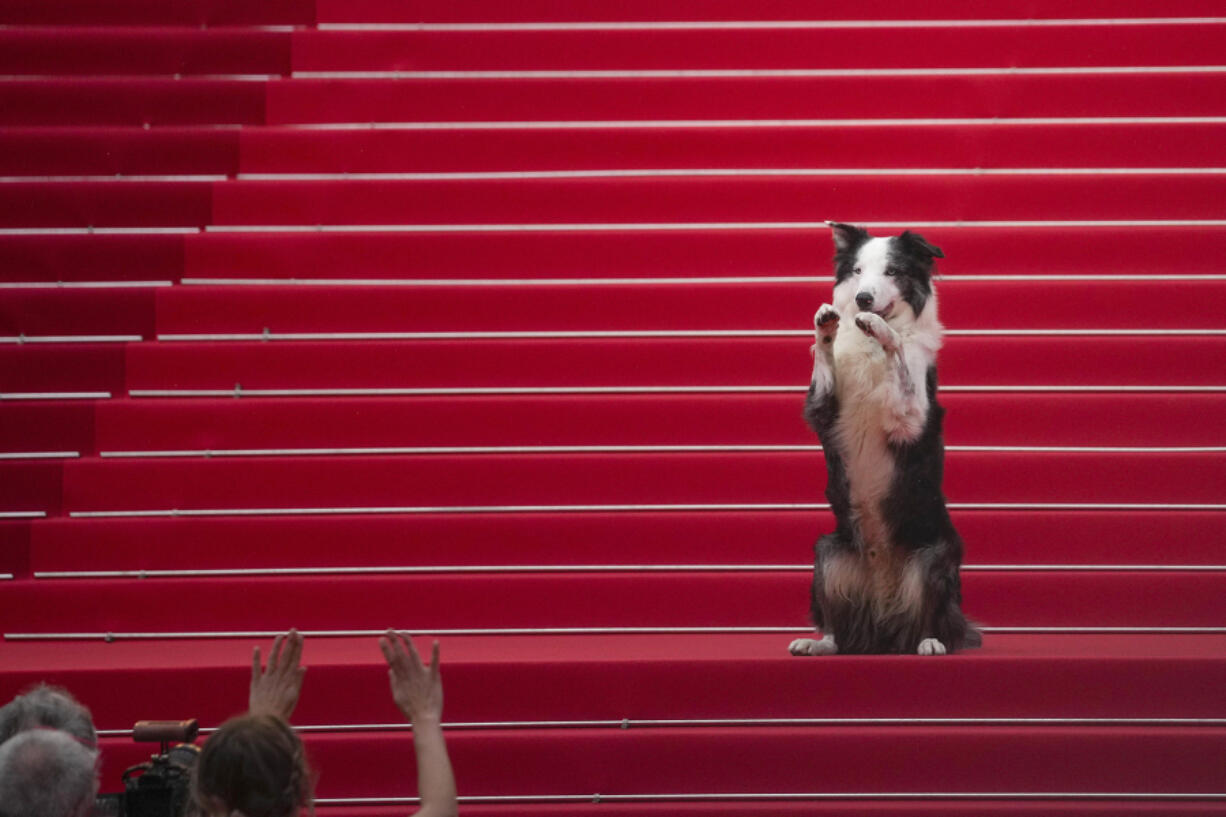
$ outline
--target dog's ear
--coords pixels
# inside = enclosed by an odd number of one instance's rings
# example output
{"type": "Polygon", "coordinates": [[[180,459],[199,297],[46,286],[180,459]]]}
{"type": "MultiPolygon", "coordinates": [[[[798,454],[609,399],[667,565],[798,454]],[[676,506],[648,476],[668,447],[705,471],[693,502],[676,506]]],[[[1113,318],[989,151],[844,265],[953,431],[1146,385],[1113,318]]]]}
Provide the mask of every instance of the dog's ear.
{"type": "Polygon", "coordinates": [[[848,224],[826,221],[827,225],[831,228],[836,251],[840,253],[844,253],[868,240],[870,235],[864,229],[848,224]]]}
{"type": "Polygon", "coordinates": [[[919,235],[905,230],[900,237],[903,242],[908,244],[920,251],[926,253],[932,257],[941,258],[945,257],[941,249],[931,244],[919,235]]]}

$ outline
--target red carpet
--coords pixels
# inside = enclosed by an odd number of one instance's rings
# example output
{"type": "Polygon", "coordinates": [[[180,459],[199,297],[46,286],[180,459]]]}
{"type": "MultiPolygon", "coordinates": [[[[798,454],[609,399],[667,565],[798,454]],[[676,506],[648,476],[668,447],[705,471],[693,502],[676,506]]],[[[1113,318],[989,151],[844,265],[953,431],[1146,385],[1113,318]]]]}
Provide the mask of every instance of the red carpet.
{"type": "Polygon", "coordinates": [[[412,751],[387,693],[373,634],[389,626],[441,637],[448,737],[465,814],[492,815],[1182,815],[1226,814],[1226,698],[1226,274],[1226,70],[1226,17],[1205,0],[871,2],[820,10],[798,0],[688,2],[313,0],[113,0],[0,0],[0,341],[0,700],[43,678],[67,686],[91,707],[104,734],[104,791],[149,751],[127,733],[135,719],[197,717],[207,730],[243,707],[251,647],[290,625],[307,630],[307,682],[297,719],[317,770],[320,817],[385,817],[412,809],[412,751]],[[830,526],[822,452],[800,417],[814,309],[829,296],[829,218],[866,223],[882,235],[912,227],[940,246],[941,402],[946,408],[946,495],[967,546],[963,608],[985,628],[985,647],[951,657],[791,658],[785,645],[806,631],[812,541],[830,526]]]}

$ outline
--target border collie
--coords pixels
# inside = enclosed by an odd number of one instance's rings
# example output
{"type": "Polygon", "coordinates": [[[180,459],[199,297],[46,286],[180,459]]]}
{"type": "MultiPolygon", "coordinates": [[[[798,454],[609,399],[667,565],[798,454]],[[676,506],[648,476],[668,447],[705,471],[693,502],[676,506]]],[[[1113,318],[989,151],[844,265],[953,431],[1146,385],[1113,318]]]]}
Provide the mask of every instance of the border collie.
{"type": "Polygon", "coordinates": [[[821,441],[828,472],[826,495],[836,521],[836,531],[818,539],[812,590],[812,616],[823,637],[798,639],[789,646],[794,655],[849,653],[913,653],[935,655],[982,644],[981,634],[962,614],[959,570],[964,546],[948,515],[942,490],[943,460],[942,409],[937,402],[936,354],[942,343],[932,279],[935,258],[944,258],[942,251],[910,231],[894,237],[872,237],[863,228],[829,221],[835,244],[833,305],[823,304],[815,315],[814,368],[803,414],[821,441]]]}

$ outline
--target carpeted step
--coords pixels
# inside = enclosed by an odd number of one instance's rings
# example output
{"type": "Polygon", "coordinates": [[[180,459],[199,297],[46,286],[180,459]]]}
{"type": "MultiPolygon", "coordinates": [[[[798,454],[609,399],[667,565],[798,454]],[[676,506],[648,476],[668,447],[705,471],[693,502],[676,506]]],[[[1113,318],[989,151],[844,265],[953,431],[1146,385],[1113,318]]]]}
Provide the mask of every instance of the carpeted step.
{"type": "MultiPolygon", "coordinates": [[[[0,621],[4,634],[109,633],[261,633],[297,627],[312,631],[378,630],[395,621],[425,631],[561,628],[762,628],[802,634],[808,625],[810,571],[699,571],[676,573],[627,572],[405,575],[244,576],[235,578],[77,579],[20,580],[0,585],[5,602],[0,621]]],[[[1137,571],[974,571],[962,576],[963,608],[968,616],[996,628],[1222,628],[1226,623],[1218,602],[1226,588],[1226,574],[1219,570],[1137,571]]]]}
{"type": "MultiPolygon", "coordinates": [[[[243,173],[343,172],[481,172],[699,168],[954,168],[1215,166],[1220,157],[1223,124],[1156,120],[1085,123],[1080,121],[932,123],[914,126],[847,122],[808,127],[800,123],[739,127],[734,123],[696,127],[563,127],[408,129],[302,129],[290,127],[247,129],[240,134],[243,173]]],[[[92,143],[85,142],[78,151],[88,156],[92,143]]]]}
{"type": "Polygon", "coordinates": [[[151,182],[143,181],[56,181],[46,182],[22,181],[0,185],[0,225],[7,228],[58,227],[148,227],[203,226],[213,222],[213,184],[206,181],[151,182]]]}
{"type": "Polygon", "coordinates": [[[380,225],[652,223],[813,223],[815,213],[842,212],[844,220],[918,223],[935,220],[1052,220],[1211,219],[1220,214],[1220,177],[1157,173],[1118,177],[1043,175],[1020,177],[907,176],[890,179],[892,195],[884,201],[879,193],[884,180],[876,176],[680,177],[664,180],[641,178],[588,179],[340,180],[323,181],[13,182],[0,185],[0,225],[10,228],[61,227],[201,227],[207,225],[380,225]]]}
{"type": "MultiPolygon", "coordinates": [[[[237,383],[243,390],[333,388],[595,388],[625,386],[691,387],[761,386],[806,388],[812,369],[805,339],[781,338],[725,339],[682,339],[470,341],[376,341],[357,343],[133,343],[126,348],[127,384],[130,389],[210,389],[234,392],[237,383]]],[[[1127,337],[1089,337],[1077,339],[1074,356],[1065,337],[960,337],[948,337],[940,357],[942,384],[947,387],[988,386],[1219,386],[1226,361],[1226,339],[1209,337],[1154,337],[1141,344],[1127,337]]],[[[0,349],[0,359],[21,383],[35,352],[53,352],[61,355],[66,370],[59,383],[77,384],[76,362],[99,350],[56,347],[49,349],[0,349]]]]}
{"type": "MultiPolygon", "coordinates": [[[[354,398],[337,402],[312,398],[255,400],[213,399],[113,400],[94,404],[83,422],[84,407],[64,403],[47,412],[44,406],[0,405],[0,452],[70,449],[83,452],[238,452],[262,449],[323,449],[515,446],[817,446],[816,438],[800,418],[801,393],[792,394],[483,396],[354,398]]],[[[1226,394],[1108,394],[974,393],[950,392],[939,397],[946,410],[945,439],[948,446],[1217,446],[1226,434],[1226,394]]]]}
{"type": "MultiPolygon", "coordinates": [[[[652,331],[660,332],[788,330],[801,335],[811,332],[812,313],[819,303],[832,300],[831,285],[809,281],[711,283],[635,284],[628,282],[606,285],[371,287],[173,287],[156,292],[157,330],[161,335],[362,332],[553,332],[652,331]]],[[[1226,279],[1201,281],[1184,278],[1163,283],[1164,297],[1155,300],[1152,281],[1068,280],[962,280],[952,277],[938,281],[939,318],[951,331],[1114,330],[1127,331],[1216,329],[1215,316],[1226,314],[1226,279]]],[[[137,295],[111,296],[110,300],[79,291],[0,293],[0,332],[67,333],[74,327],[131,326],[127,331],[138,332],[148,326],[144,312],[136,312],[125,325],[119,305],[137,301],[137,295]],[[88,304],[93,298],[101,315],[95,324],[88,304]]]]}
{"type": "Polygon", "coordinates": [[[44,287],[62,284],[89,284],[96,288],[105,284],[131,286],[160,281],[166,284],[179,279],[184,269],[184,238],[181,234],[139,233],[122,235],[100,235],[94,234],[0,235],[0,276],[6,281],[16,284],[24,283],[44,287]]]}
{"type": "MultiPolygon", "coordinates": [[[[23,524],[29,532],[9,545],[12,560],[41,573],[117,571],[246,571],[343,568],[351,571],[421,573],[457,568],[481,569],[637,565],[657,567],[721,566],[746,570],[774,565],[804,572],[811,566],[815,539],[835,527],[829,512],[820,510],[496,513],[293,517],[289,516],[191,518],[51,518],[23,524]],[[337,544],[342,542],[360,542],[360,552],[337,544]]],[[[1212,568],[1222,562],[1221,542],[1226,529],[1226,514],[1216,511],[1122,510],[953,510],[952,519],[965,543],[967,572],[980,572],[1003,566],[1084,566],[1212,568]]]]}
{"type": "Polygon", "coordinates": [[[239,170],[239,134],[236,130],[205,127],[146,129],[142,128],[66,127],[22,128],[0,128],[0,175],[27,175],[42,176],[176,174],[233,174],[239,170]]]}
{"type": "Polygon", "coordinates": [[[68,392],[76,394],[90,393],[96,396],[106,396],[122,392],[125,387],[125,350],[122,344],[112,343],[105,344],[83,343],[66,345],[52,344],[29,344],[0,347],[0,392],[7,396],[68,392]]]}
{"type": "Polygon", "coordinates": [[[185,28],[73,26],[10,28],[0,32],[0,71],[7,75],[288,74],[292,71],[330,71],[631,70],[813,69],[878,71],[891,68],[1084,67],[1215,65],[1222,35],[1222,22],[1034,26],[1023,20],[1014,25],[929,27],[920,39],[908,28],[666,28],[644,38],[642,30],[315,30],[279,31],[249,28],[185,28]]]}
{"type": "Polygon", "coordinates": [[[665,120],[931,118],[934,99],[941,99],[942,118],[1027,117],[1213,116],[1221,112],[1214,100],[1221,96],[1224,80],[1220,71],[1191,69],[1138,74],[1128,71],[1066,75],[1011,73],[965,76],[919,76],[726,78],[433,79],[302,78],[287,82],[216,78],[67,78],[15,80],[0,84],[0,125],[140,125],[420,122],[665,120]]]}
{"type": "MultiPolygon", "coordinates": [[[[0,453],[66,451],[84,454],[109,453],[240,455],[268,449],[321,450],[359,454],[355,449],[413,449],[423,453],[438,447],[661,446],[817,446],[817,440],[799,418],[800,392],[795,394],[478,396],[349,398],[338,402],[313,398],[273,398],[251,401],[226,398],[84,401],[38,401],[0,404],[0,453]]],[[[1216,393],[1055,394],[950,392],[939,397],[946,410],[945,439],[951,446],[1092,447],[1217,447],[1226,432],[1226,396],[1216,393]]]]}
{"type": "MultiPolygon", "coordinates": [[[[1104,815],[1173,815],[1177,817],[1206,817],[1226,812],[1217,798],[1190,799],[1153,797],[1146,799],[1087,798],[1078,796],[1037,798],[1032,801],[984,797],[959,800],[924,797],[870,796],[850,803],[846,798],[803,799],[798,802],[779,802],[767,796],[749,800],[684,802],[672,800],[626,804],[586,798],[561,805],[541,802],[498,804],[463,802],[464,813],[482,817],[544,817],[600,815],[607,817],[655,817],[659,815],[681,815],[685,817],[721,817],[744,814],[748,808],[761,817],[791,817],[795,815],[818,815],[822,817],[883,817],[945,817],[951,815],[1040,815],[1044,817],[1100,817],[1104,815]]],[[[315,808],[319,817],[403,817],[406,805],[366,806],[317,804],[315,808]]]]}
{"type": "Polygon", "coordinates": [[[0,25],[131,25],[240,26],[281,25],[311,25],[315,23],[315,3],[311,0],[269,0],[256,4],[226,0],[111,0],[102,4],[87,0],[0,0],[0,25]]]}
{"type": "MultiPolygon", "coordinates": [[[[1220,776],[1215,753],[1226,733],[1221,727],[1188,727],[1151,730],[1125,727],[1090,730],[1072,727],[928,728],[714,727],[702,730],[678,728],[599,730],[584,729],[453,732],[447,739],[459,789],[474,796],[581,796],[630,794],[955,792],[1209,792],[1220,776]],[[835,771],[814,765],[812,758],[837,745],[840,758],[835,771]],[[950,758],[958,758],[958,775],[949,775],[950,758]],[[873,762],[888,754],[893,762],[873,762]]],[[[317,797],[358,797],[375,792],[404,796],[414,793],[411,738],[407,732],[387,735],[306,734],[306,752],[320,771],[317,797]]],[[[149,748],[113,739],[103,740],[103,778],[117,778],[127,764],[147,758],[149,748]]]]}
{"type": "MultiPolygon", "coordinates": [[[[489,0],[467,3],[457,7],[439,7],[421,1],[383,0],[315,0],[320,23],[346,22],[461,23],[518,22],[662,21],[808,20],[815,18],[813,6],[803,0],[765,0],[753,6],[752,13],[743,4],[729,0],[714,2],[681,2],[662,7],[647,0],[611,4],[598,0],[565,3],[558,0],[530,0],[511,7],[489,0]]],[[[1214,15],[1221,9],[1209,0],[1182,0],[1176,4],[1145,0],[1129,0],[1123,3],[1100,0],[1078,0],[1074,2],[1007,0],[986,6],[973,0],[945,0],[920,7],[903,0],[875,0],[853,6],[821,8],[821,20],[909,20],[997,18],[1040,19],[1079,17],[1160,17],[1174,14],[1194,16],[1214,15]]]]}
{"type": "Polygon", "coordinates": [[[156,310],[155,294],[153,288],[102,289],[47,288],[43,289],[0,289],[0,336],[13,337],[22,335],[35,338],[57,337],[76,338],[83,336],[127,336],[131,339],[152,339],[156,337],[156,310]]]}
{"type": "MultiPolygon", "coordinates": [[[[648,33],[637,29],[569,30],[302,30],[293,33],[293,69],[297,72],[344,71],[424,71],[643,70],[810,69],[879,71],[894,68],[980,68],[994,66],[1025,67],[1218,65],[1226,25],[1220,22],[1148,25],[1033,25],[1021,20],[1015,25],[930,27],[919,37],[913,28],[752,28],[694,29],[666,28],[648,33]]],[[[74,40],[70,34],[48,44],[47,58],[71,66],[74,60],[55,54],[54,47],[74,40]]],[[[99,35],[77,34],[82,50],[93,46],[99,35]]],[[[212,47],[221,56],[229,44],[222,39],[212,47]]],[[[148,65],[160,65],[156,55],[148,55],[148,65]]],[[[12,39],[24,46],[20,31],[12,39]]]]}
{"type": "MultiPolygon", "coordinates": [[[[670,283],[618,283],[482,285],[353,287],[205,286],[101,290],[76,288],[0,289],[0,336],[133,335],[147,339],[188,335],[223,335],[219,340],[326,333],[376,336],[380,333],[568,333],[644,332],[671,335],[686,333],[789,333],[799,338],[811,333],[812,311],[833,298],[829,283],[806,280],[690,283],[680,280],[670,283]]],[[[963,280],[953,277],[938,282],[939,317],[951,333],[1014,333],[1089,334],[1099,330],[1147,335],[1157,330],[1193,333],[1216,330],[1214,316],[1226,313],[1226,278],[1201,281],[1188,278],[1166,282],[1162,300],[1152,298],[1153,282],[1135,280],[963,280]]]]}
{"type": "MultiPolygon", "coordinates": [[[[1214,718],[1220,715],[1220,678],[1226,662],[1222,635],[1062,634],[987,634],[983,648],[943,657],[840,656],[831,660],[792,657],[787,651],[790,634],[725,634],[441,636],[447,724],[548,721],[603,721],[685,719],[838,718],[1214,718]]],[[[5,696],[42,677],[72,690],[92,709],[100,729],[128,729],[137,719],[197,717],[207,729],[238,711],[245,705],[253,645],[267,653],[270,639],[7,641],[0,687],[5,696]]],[[[307,637],[303,657],[308,673],[295,720],[298,725],[401,723],[388,694],[374,633],[357,637],[307,637]]],[[[409,623],[402,617],[379,625],[409,623]]]]}
{"type": "Polygon", "coordinates": [[[0,574],[4,574],[3,581],[8,581],[17,577],[26,577],[30,575],[30,524],[27,518],[0,520],[0,574]]]}
{"type": "Polygon", "coordinates": [[[931,123],[913,127],[862,123],[827,126],[696,127],[646,128],[625,127],[484,129],[460,127],[436,130],[390,129],[305,129],[281,127],[243,129],[104,127],[7,128],[0,132],[0,175],[173,174],[424,172],[531,172],[739,168],[762,169],[867,168],[874,167],[947,169],[1212,167],[1219,160],[1224,124],[1154,120],[1093,123],[1079,121],[931,123]]]}
{"type": "MultiPolygon", "coordinates": [[[[830,244],[825,227],[788,230],[559,230],[384,233],[210,233],[187,237],[184,276],[197,277],[276,279],[426,279],[696,277],[779,275],[813,277],[816,283],[832,281],[830,244]]],[[[1045,227],[938,226],[915,228],[947,252],[939,267],[945,277],[963,274],[1033,275],[1140,275],[1149,278],[1176,275],[1221,274],[1213,259],[1226,251],[1226,229],[1204,225],[1086,227],[1053,225],[1045,227]]],[[[0,254],[9,246],[26,248],[16,268],[32,268],[37,245],[5,244],[12,240],[0,236],[0,254]]],[[[66,270],[60,275],[86,274],[54,259],[32,271],[66,270]]],[[[92,260],[92,241],[83,237],[66,246],[92,260]]],[[[99,240],[99,253],[118,254],[120,247],[99,240]]],[[[878,234],[894,234],[903,227],[873,229],[878,234]]]]}
{"type": "Polygon", "coordinates": [[[16,80],[0,83],[0,125],[42,126],[91,125],[159,126],[197,124],[220,125],[255,125],[264,123],[265,90],[260,82],[239,79],[165,78],[130,79],[76,77],[70,78],[16,80]]]}
{"type": "MultiPolygon", "coordinates": [[[[5,280],[20,282],[175,281],[181,278],[289,280],[518,279],[755,276],[801,276],[813,279],[815,286],[828,286],[830,246],[825,227],[800,229],[558,230],[495,231],[306,233],[302,232],[160,234],[145,230],[132,235],[0,235],[0,270],[5,280]]],[[[1226,231],[1210,225],[1064,226],[925,226],[915,228],[948,253],[939,268],[946,279],[961,274],[1028,275],[1138,275],[1150,278],[1221,274],[1213,259],[1226,251],[1226,231]]],[[[912,224],[873,229],[877,234],[892,234],[912,224]]]]}
{"type": "MultiPolygon", "coordinates": [[[[590,505],[727,505],[819,502],[826,475],[819,452],[718,453],[578,454],[445,454],[418,456],[201,458],[72,460],[64,462],[63,506],[72,512],[292,508],[357,508],[590,505]]],[[[1226,476],[1226,459],[1214,452],[1144,453],[1025,453],[957,450],[946,454],[945,494],[955,503],[1218,503],[1220,480],[1226,476]]],[[[37,510],[60,505],[59,491],[31,490],[29,496],[2,498],[9,510],[37,510]]],[[[42,469],[46,463],[0,463],[13,476],[42,469]]]]}
{"type": "MultiPolygon", "coordinates": [[[[1011,73],[1005,68],[1001,74],[978,76],[924,76],[717,78],[419,79],[300,79],[266,84],[268,124],[325,122],[506,121],[760,119],[929,118],[939,109],[941,117],[1210,116],[1221,113],[1218,103],[1226,78],[1215,70],[1143,74],[1133,72],[1065,75],[1011,73]]],[[[48,106],[65,91],[49,83],[46,98],[48,106]]],[[[110,93],[111,86],[101,85],[97,91],[110,93]]],[[[115,113],[104,121],[120,121],[115,113]]],[[[134,83],[134,92],[146,86],[134,83]]]]}
{"type": "Polygon", "coordinates": [[[1134,72],[1058,74],[1001,73],[988,75],[740,78],[732,77],[528,79],[455,78],[447,80],[326,78],[264,81],[220,78],[71,78],[16,80],[0,84],[0,125],[140,125],[412,122],[616,120],[930,118],[934,99],[940,99],[942,117],[1211,116],[1220,112],[1214,101],[1221,93],[1224,77],[1219,71],[1191,69],[1138,74],[1134,72]]]}
{"type": "Polygon", "coordinates": [[[58,461],[16,461],[0,460],[0,483],[6,487],[0,497],[0,512],[6,515],[36,512],[55,514],[60,511],[62,487],[62,463],[58,461]]]}
{"type": "MultiPolygon", "coordinates": [[[[1220,216],[1221,178],[1158,174],[1107,179],[1057,176],[1013,177],[909,177],[890,180],[891,196],[883,201],[881,177],[731,178],[575,180],[256,182],[214,184],[211,223],[242,225],[653,222],[768,222],[813,220],[815,213],[841,212],[851,221],[1130,219],[1200,219],[1220,216]]],[[[182,188],[156,185],[148,190],[165,205],[164,224],[199,224],[195,209],[181,211],[172,203],[182,188]]],[[[71,199],[87,207],[116,195],[114,187],[73,189],[71,199]]],[[[47,200],[48,214],[12,213],[15,221],[55,218],[52,194],[66,191],[42,189],[25,191],[37,201],[47,200]]],[[[126,207],[139,208],[137,201],[116,198],[113,212],[98,215],[111,223],[124,223],[126,207]]],[[[66,224],[78,223],[66,212],[66,224]]]]}
{"type": "Polygon", "coordinates": [[[139,27],[102,27],[68,26],[0,29],[0,74],[11,76],[100,75],[129,75],[160,74],[164,75],[289,74],[292,69],[290,32],[254,28],[156,28],[143,25],[139,27]]]}
{"type": "Polygon", "coordinates": [[[7,402],[0,405],[0,453],[61,451],[83,453],[92,453],[96,447],[95,410],[90,401],[45,401],[7,402]]]}
{"type": "MultiPolygon", "coordinates": [[[[0,392],[122,392],[126,387],[141,396],[218,396],[237,395],[262,396],[361,395],[365,389],[418,391],[551,389],[561,391],[670,389],[710,391],[805,389],[811,370],[806,341],[791,338],[705,339],[389,341],[351,343],[285,342],[79,344],[0,347],[0,392]]],[[[1079,337],[1075,356],[1068,354],[1068,340],[1054,337],[956,337],[949,338],[941,354],[941,381],[946,390],[1006,390],[1025,386],[1028,390],[1217,389],[1226,351],[1226,344],[1218,337],[1158,336],[1138,345],[1132,337],[1079,337]]]]}
{"type": "MultiPolygon", "coordinates": [[[[109,633],[265,633],[296,626],[307,631],[347,631],[385,628],[392,621],[423,631],[496,631],[547,628],[648,628],[781,629],[801,635],[808,624],[810,573],[804,570],[656,573],[626,572],[402,575],[258,575],[225,580],[214,578],[26,579],[1,586],[6,602],[0,625],[6,634],[109,633]]],[[[962,576],[962,607],[969,616],[992,627],[1019,628],[1219,628],[1226,626],[1219,602],[1226,580],[1221,570],[1138,570],[977,570],[962,576]]]]}

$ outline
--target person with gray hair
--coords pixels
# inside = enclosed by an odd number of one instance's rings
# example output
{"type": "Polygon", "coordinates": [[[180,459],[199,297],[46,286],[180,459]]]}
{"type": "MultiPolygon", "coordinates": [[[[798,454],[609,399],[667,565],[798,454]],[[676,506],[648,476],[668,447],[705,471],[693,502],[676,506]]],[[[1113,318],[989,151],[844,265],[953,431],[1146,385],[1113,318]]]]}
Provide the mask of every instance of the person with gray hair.
{"type": "Polygon", "coordinates": [[[45,727],[36,727],[19,733],[0,745],[0,814],[4,817],[85,817],[92,812],[98,787],[97,772],[97,750],[89,747],[67,732],[45,727]]]}
{"type": "Polygon", "coordinates": [[[67,690],[45,684],[39,684],[26,692],[16,697],[9,703],[0,708],[0,745],[23,731],[42,727],[63,730],[91,748],[97,748],[97,735],[90,711],[73,697],[67,690]]]}

